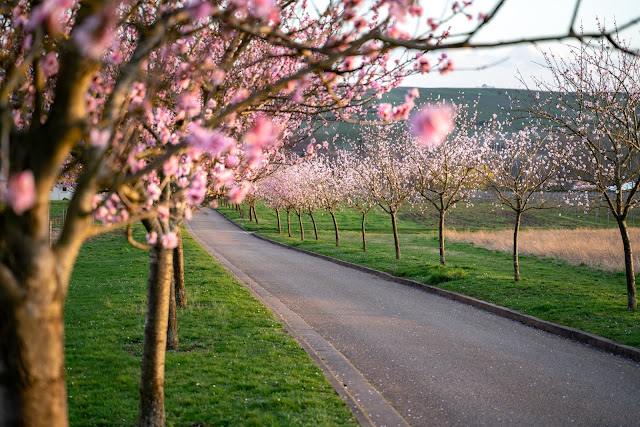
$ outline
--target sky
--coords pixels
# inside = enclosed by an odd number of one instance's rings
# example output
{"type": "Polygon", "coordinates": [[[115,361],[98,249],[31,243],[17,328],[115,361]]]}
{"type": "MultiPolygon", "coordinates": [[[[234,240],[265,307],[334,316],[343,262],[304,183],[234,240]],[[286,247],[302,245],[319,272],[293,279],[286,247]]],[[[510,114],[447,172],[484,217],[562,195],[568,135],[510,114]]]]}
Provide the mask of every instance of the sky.
{"type": "MultiPolygon", "coordinates": [[[[542,51],[551,51],[558,55],[565,55],[568,51],[566,44],[571,42],[562,43],[526,44],[500,48],[477,50],[457,50],[448,52],[449,57],[453,60],[457,71],[443,76],[436,73],[410,77],[405,80],[403,86],[432,87],[480,87],[484,85],[500,88],[522,88],[522,83],[515,77],[518,72],[527,80],[534,76],[545,79],[549,76],[542,65],[544,61],[542,51]],[[483,70],[476,68],[498,63],[483,70]]],[[[480,42],[490,42],[528,37],[554,35],[566,33],[577,0],[507,0],[505,5],[490,24],[486,26],[474,40],[480,42]]],[[[576,32],[581,24],[586,32],[597,31],[596,16],[610,29],[622,25],[640,16],[640,0],[583,0],[579,6],[576,32]]],[[[636,24],[633,28],[621,33],[621,37],[629,41],[632,47],[640,48],[640,24],[636,24]]],[[[453,0],[428,0],[434,8],[427,11],[427,16],[433,16],[435,10],[437,15],[450,6],[453,0]]],[[[478,11],[490,11],[497,1],[493,0],[475,0],[473,8],[478,11]]],[[[459,30],[470,23],[460,21],[452,24],[452,30],[459,30]]]]}

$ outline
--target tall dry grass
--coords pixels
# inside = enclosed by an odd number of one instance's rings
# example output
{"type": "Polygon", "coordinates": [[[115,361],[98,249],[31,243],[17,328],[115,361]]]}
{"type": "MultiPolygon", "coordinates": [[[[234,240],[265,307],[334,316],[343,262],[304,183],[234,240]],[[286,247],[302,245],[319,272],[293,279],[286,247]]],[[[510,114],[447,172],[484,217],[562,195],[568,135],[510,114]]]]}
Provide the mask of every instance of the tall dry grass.
{"type": "MultiPolygon", "coordinates": [[[[611,271],[624,271],[624,255],[621,238],[618,229],[566,229],[546,230],[530,229],[519,232],[519,253],[528,255],[561,259],[573,265],[587,265],[591,267],[611,271]]],[[[451,241],[466,242],[489,249],[512,253],[513,248],[513,231],[509,230],[472,232],[451,230],[446,233],[446,238],[451,241]]],[[[629,231],[633,253],[634,266],[637,271],[640,266],[640,228],[630,228],[629,231]]]]}

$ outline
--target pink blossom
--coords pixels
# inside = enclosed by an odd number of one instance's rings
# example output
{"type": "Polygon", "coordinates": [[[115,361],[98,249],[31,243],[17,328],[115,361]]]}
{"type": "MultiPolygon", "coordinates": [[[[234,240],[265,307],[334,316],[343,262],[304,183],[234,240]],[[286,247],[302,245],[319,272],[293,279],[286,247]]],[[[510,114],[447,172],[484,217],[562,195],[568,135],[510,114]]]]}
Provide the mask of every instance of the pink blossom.
{"type": "Polygon", "coordinates": [[[278,6],[274,0],[253,0],[249,2],[249,8],[250,14],[254,17],[263,21],[269,21],[267,20],[278,21],[277,17],[279,16],[278,6]]]}
{"type": "Polygon", "coordinates": [[[419,91],[417,88],[413,88],[411,89],[410,89],[405,99],[414,99],[419,98],[419,91]]]}
{"type": "Polygon", "coordinates": [[[42,68],[44,73],[46,77],[51,77],[58,73],[59,66],[56,52],[49,52],[45,57],[42,63],[42,68]]]}
{"type": "Polygon", "coordinates": [[[155,231],[151,231],[151,232],[146,234],[146,239],[149,245],[155,245],[157,242],[158,236],[156,232],[155,231]]]}
{"type": "Polygon", "coordinates": [[[453,129],[453,113],[450,107],[443,105],[427,105],[412,117],[410,125],[411,132],[418,140],[418,144],[424,146],[433,146],[440,145],[446,137],[453,129]]]}
{"type": "Polygon", "coordinates": [[[33,9],[26,27],[26,31],[32,31],[44,24],[48,32],[54,35],[59,34],[63,28],[63,19],[68,9],[72,7],[75,2],[72,0],[44,0],[33,9]]]}
{"type": "Polygon", "coordinates": [[[244,88],[239,88],[234,95],[231,100],[231,103],[239,103],[243,101],[247,98],[248,98],[249,94],[248,90],[244,88]]]}
{"type": "Polygon", "coordinates": [[[393,106],[389,103],[382,103],[378,105],[377,113],[379,118],[383,120],[387,121],[391,119],[392,112],[393,106]]]}
{"type": "Polygon", "coordinates": [[[273,146],[277,140],[278,136],[278,129],[273,125],[272,121],[263,115],[261,115],[256,117],[253,127],[245,134],[243,139],[248,146],[256,147],[261,149],[273,146]]]}
{"type": "Polygon", "coordinates": [[[215,85],[219,85],[222,84],[225,78],[226,74],[224,70],[220,69],[217,69],[212,72],[212,81],[215,85]]]}
{"type": "Polygon", "coordinates": [[[115,10],[111,7],[107,6],[100,12],[85,19],[75,31],[73,37],[75,42],[83,54],[94,59],[100,59],[107,49],[112,46],[116,36],[115,27],[115,10]]]}
{"type": "Polygon", "coordinates": [[[201,2],[190,9],[190,17],[194,20],[199,20],[204,19],[210,16],[213,11],[213,6],[207,1],[203,1],[205,2],[201,2]]]}
{"type": "Polygon", "coordinates": [[[37,198],[34,176],[32,170],[26,170],[15,174],[11,175],[9,179],[5,196],[6,201],[17,215],[21,215],[35,205],[37,198]]]}
{"type": "Polygon", "coordinates": [[[176,174],[179,168],[179,161],[177,157],[175,156],[171,156],[163,165],[163,171],[165,175],[165,176],[169,176],[174,175],[176,174]]]}
{"type": "Polygon", "coordinates": [[[162,195],[162,191],[158,185],[154,183],[150,183],[147,187],[147,193],[150,200],[159,200],[161,193],[162,195]]]}
{"type": "Polygon", "coordinates": [[[166,249],[173,249],[177,247],[179,242],[177,236],[175,232],[169,232],[167,233],[162,235],[160,240],[161,242],[162,247],[166,249]]]}
{"type": "Polygon", "coordinates": [[[221,131],[217,130],[213,132],[206,128],[200,126],[194,123],[189,127],[190,133],[186,140],[188,144],[197,149],[208,152],[215,157],[216,157],[233,146],[236,142],[234,139],[229,137],[221,131]]]}
{"type": "Polygon", "coordinates": [[[421,72],[422,73],[427,73],[430,71],[431,67],[430,62],[428,58],[424,56],[421,56],[418,62],[418,68],[421,72]]]}
{"type": "Polygon", "coordinates": [[[250,188],[249,185],[244,184],[239,186],[236,186],[229,190],[228,197],[229,201],[233,203],[241,203],[244,199],[250,188]]]}
{"type": "Polygon", "coordinates": [[[440,74],[444,75],[452,71],[453,71],[454,67],[453,61],[451,59],[447,59],[449,60],[446,60],[440,69],[440,74]]]}
{"type": "Polygon", "coordinates": [[[190,92],[186,93],[183,93],[180,97],[178,104],[179,109],[181,110],[179,116],[182,117],[191,118],[197,116],[201,110],[201,106],[199,97],[197,93],[190,92]]]}
{"type": "Polygon", "coordinates": [[[98,128],[92,128],[90,132],[90,145],[98,148],[102,149],[106,148],[109,142],[111,135],[111,131],[108,129],[99,130],[98,128]]]}
{"type": "Polygon", "coordinates": [[[161,205],[157,207],[157,209],[158,217],[163,221],[167,220],[169,218],[170,214],[169,208],[165,205],[161,205]]]}

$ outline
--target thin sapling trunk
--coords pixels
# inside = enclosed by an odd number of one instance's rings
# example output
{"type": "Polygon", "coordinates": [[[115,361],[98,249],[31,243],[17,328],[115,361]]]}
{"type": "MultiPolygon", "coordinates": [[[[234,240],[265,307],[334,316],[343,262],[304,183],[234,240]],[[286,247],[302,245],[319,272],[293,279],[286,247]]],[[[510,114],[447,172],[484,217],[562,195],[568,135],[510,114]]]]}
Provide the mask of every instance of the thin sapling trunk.
{"type": "Polygon", "coordinates": [[[625,269],[627,289],[628,310],[635,312],[637,308],[636,286],[631,243],[625,218],[620,218],[617,220],[622,240],[625,259],[625,269]]]}
{"type": "Polygon", "coordinates": [[[445,249],[444,226],[444,220],[446,212],[444,209],[439,209],[439,243],[440,263],[442,266],[446,265],[445,256],[445,249]]]}
{"type": "Polygon", "coordinates": [[[366,213],[362,213],[362,219],[361,224],[362,236],[363,252],[366,252],[367,250],[366,233],[365,225],[366,217],[366,213]]]}
{"type": "Polygon", "coordinates": [[[184,275],[184,256],[182,235],[180,227],[176,227],[176,234],[178,238],[178,246],[174,249],[173,262],[173,271],[176,305],[180,307],[183,307],[187,305],[187,299],[184,275]]]}
{"type": "Polygon", "coordinates": [[[518,237],[520,225],[521,221],[522,211],[516,209],[516,215],[513,239],[513,255],[514,277],[514,281],[520,281],[520,276],[518,251],[518,237]]]}
{"type": "Polygon", "coordinates": [[[336,246],[339,247],[340,245],[340,241],[339,230],[337,220],[333,210],[329,210],[330,213],[333,221],[335,233],[336,246]]]}
{"type": "Polygon", "coordinates": [[[315,239],[316,241],[319,240],[318,230],[314,215],[312,210],[309,211],[309,216],[310,216],[312,221],[315,235],[315,239]]]}
{"type": "Polygon", "coordinates": [[[392,211],[390,215],[391,215],[392,226],[393,232],[394,242],[396,255],[396,259],[401,259],[400,245],[399,241],[399,237],[397,228],[396,213],[395,211],[392,211]]]}

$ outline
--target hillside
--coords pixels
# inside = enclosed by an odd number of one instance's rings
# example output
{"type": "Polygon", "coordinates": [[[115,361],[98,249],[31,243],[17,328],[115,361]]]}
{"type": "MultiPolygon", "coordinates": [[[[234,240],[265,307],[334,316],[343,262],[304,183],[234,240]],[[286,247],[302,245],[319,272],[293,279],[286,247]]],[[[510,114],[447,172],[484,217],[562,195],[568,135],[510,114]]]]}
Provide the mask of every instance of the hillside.
{"type": "MultiPolygon", "coordinates": [[[[463,103],[471,105],[477,100],[478,119],[479,123],[487,121],[495,114],[501,119],[511,118],[513,122],[512,128],[516,130],[521,128],[522,123],[518,118],[521,113],[511,112],[511,116],[507,115],[513,100],[528,97],[527,93],[522,90],[490,88],[419,88],[420,97],[416,100],[417,108],[424,104],[442,99],[452,103],[463,103]]],[[[336,133],[340,134],[334,146],[339,147],[343,146],[351,140],[357,140],[360,133],[361,125],[335,121],[332,125],[317,132],[313,137],[320,142],[327,140],[331,141],[336,133]]],[[[394,89],[372,104],[369,117],[375,119],[375,107],[380,103],[386,102],[396,105],[403,103],[406,93],[412,88],[406,87],[400,87],[394,89]]],[[[301,150],[309,142],[305,142],[297,148],[301,150]]]]}

